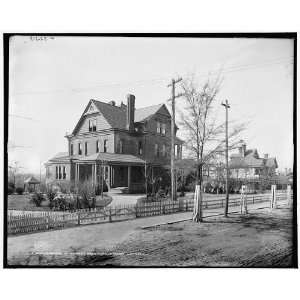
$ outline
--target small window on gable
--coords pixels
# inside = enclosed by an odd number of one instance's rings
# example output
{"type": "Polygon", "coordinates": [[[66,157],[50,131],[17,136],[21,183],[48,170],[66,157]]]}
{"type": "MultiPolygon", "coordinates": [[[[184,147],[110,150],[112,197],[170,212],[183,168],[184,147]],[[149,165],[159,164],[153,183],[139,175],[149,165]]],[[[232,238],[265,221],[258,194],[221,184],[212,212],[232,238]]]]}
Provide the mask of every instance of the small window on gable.
{"type": "Polygon", "coordinates": [[[70,155],[72,156],[74,154],[73,150],[74,152],[73,145],[72,143],[70,146],[70,155]]]}
{"type": "Polygon", "coordinates": [[[97,131],[96,130],[96,119],[90,119],[89,122],[89,132],[97,131]]]}
{"type": "Polygon", "coordinates": [[[78,143],[78,155],[82,155],[82,147],[81,143],[78,143]]]}
{"type": "Polygon", "coordinates": [[[54,178],[58,179],[58,166],[56,166],[56,177],[54,178]]]}

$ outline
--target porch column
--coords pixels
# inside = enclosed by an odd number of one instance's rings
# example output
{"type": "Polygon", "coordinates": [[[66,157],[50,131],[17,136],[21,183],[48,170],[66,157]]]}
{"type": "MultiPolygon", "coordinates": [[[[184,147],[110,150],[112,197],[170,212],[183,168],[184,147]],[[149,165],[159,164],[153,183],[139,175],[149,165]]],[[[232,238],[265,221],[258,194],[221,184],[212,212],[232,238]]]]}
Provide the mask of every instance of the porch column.
{"type": "Polygon", "coordinates": [[[131,190],[131,166],[128,166],[128,191],[130,194],[131,190]]]}
{"type": "Polygon", "coordinates": [[[93,180],[95,187],[97,184],[97,165],[95,161],[94,168],[94,182],[93,180]]]}
{"type": "Polygon", "coordinates": [[[75,181],[78,182],[79,180],[78,181],[79,177],[79,166],[80,165],[76,164],[75,171],[75,181]]]}
{"type": "Polygon", "coordinates": [[[108,181],[107,179],[108,190],[110,190],[111,186],[111,166],[109,165],[107,166],[108,170],[108,179],[107,177],[108,181]]]}
{"type": "Polygon", "coordinates": [[[112,186],[113,178],[113,171],[112,166],[109,166],[110,170],[110,188],[112,186]]]}
{"type": "Polygon", "coordinates": [[[92,184],[94,187],[94,174],[95,176],[94,172],[94,168],[93,164],[91,165],[92,169],[92,176],[91,181],[92,179],[92,184]]]}

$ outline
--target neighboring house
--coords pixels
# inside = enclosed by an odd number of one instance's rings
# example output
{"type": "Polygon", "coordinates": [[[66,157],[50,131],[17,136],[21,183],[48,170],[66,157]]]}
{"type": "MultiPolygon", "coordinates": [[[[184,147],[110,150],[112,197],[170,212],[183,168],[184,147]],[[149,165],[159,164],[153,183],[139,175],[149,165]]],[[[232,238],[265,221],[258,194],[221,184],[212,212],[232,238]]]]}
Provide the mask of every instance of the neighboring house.
{"type": "MultiPolygon", "coordinates": [[[[161,167],[170,168],[171,122],[171,116],[165,105],[161,104],[138,109],[135,109],[135,95],[127,95],[127,106],[122,103],[118,107],[114,101],[106,103],[95,100],[90,100],[72,133],[66,136],[68,143],[68,152],[59,153],[46,163],[46,183],[57,183],[61,182],[72,183],[82,182],[86,180],[92,180],[95,184],[99,184],[103,174],[109,188],[116,187],[128,187],[129,192],[143,191],[145,184],[145,166],[150,167],[153,172],[158,172],[161,167]]],[[[175,158],[182,158],[182,141],[176,137],[175,144],[175,158]]]]}
{"type": "Polygon", "coordinates": [[[246,149],[246,145],[243,141],[239,148],[239,152],[235,154],[231,155],[229,163],[230,174],[230,178],[243,181],[244,180],[258,180],[262,178],[272,177],[276,175],[276,170],[278,167],[277,162],[275,157],[271,158],[265,153],[263,158],[260,158],[258,154],[257,149],[246,149]]]}

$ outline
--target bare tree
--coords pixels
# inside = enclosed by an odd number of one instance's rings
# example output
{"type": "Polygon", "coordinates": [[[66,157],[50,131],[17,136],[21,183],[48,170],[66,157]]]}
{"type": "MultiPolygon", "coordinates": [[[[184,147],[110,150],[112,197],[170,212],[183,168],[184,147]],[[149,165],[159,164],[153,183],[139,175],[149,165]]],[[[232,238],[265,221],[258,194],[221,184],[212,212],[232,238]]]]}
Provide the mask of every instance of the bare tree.
{"type": "MultiPolygon", "coordinates": [[[[180,111],[181,118],[179,123],[185,135],[185,146],[192,158],[196,160],[197,168],[196,185],[198,185],[198,200],[195,204],[193,220],[197,222],[202,222],[202,209],[203,167],[217,156],[223,154],[225,150],[225,121],[217,122],[214,106],[216,103],[222,81],[219,76],[213,81],[209,79],[201,86],[197,86],[193,77],[191,77],[183,82],[182,86],[185,105],[180,111]]],[[[228,135],[229,145],[229,149],[234,147],[238,142],[237,137],[240,132],[245,129],[245,124],[238,124],[232,127],[228,135]]]]}

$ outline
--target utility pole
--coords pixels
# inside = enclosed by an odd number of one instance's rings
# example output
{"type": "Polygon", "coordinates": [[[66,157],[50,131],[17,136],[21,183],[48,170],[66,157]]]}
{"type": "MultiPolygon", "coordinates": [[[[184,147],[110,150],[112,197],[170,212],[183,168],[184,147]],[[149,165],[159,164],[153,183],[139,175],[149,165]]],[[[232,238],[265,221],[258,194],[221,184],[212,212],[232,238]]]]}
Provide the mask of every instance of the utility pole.
{"type": "Polygon", "coordinates": [[[229,186],[228,182],[229,176],[228,159],[228,110],[230,107],[228,103],[228,100],[226,100],[225,103],[220,104],[223,105],[225,107],[226,111],[226,137],[225,135],[226,143],[226,180],[226,198],[225,205],[224,216],[227,217],[228,213],[229,194],[229,186]]]}
{"type": "Polygon", "coordinates": [[[175,170],[174,159],[175,139],[175,99],[183,95],[181,94],[175,95],[175,85],[181,81],[182,81],[182,77],[177,79],[172,79],[172,82],[166,86],[172,88],[171,93],[171,98],[172,106],[171,127],[171,200],[176,202],[177,194],[175,180],[175,170]]]}

